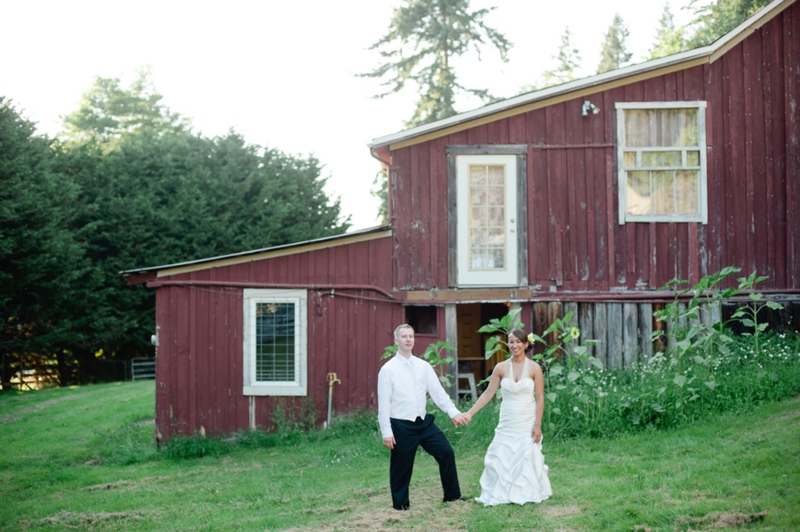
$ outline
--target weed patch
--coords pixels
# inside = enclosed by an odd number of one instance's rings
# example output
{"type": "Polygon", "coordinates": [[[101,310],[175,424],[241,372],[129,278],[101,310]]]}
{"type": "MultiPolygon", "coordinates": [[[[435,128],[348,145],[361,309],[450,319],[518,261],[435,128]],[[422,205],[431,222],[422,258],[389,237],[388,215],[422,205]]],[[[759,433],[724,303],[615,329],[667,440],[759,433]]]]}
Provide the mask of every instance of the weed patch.
{"type": "Polygon", "coordinates": [[[140,515],[135,513],[125,512],[87,512],[83,513],[75,512],[62,511],[54,515],[35,520],[24,520],[19,523],[24,527],[28,528],[45,525],[51,527],[81,530],[101,526],[110,522],[139,521],[144,518],[140,515]]]}

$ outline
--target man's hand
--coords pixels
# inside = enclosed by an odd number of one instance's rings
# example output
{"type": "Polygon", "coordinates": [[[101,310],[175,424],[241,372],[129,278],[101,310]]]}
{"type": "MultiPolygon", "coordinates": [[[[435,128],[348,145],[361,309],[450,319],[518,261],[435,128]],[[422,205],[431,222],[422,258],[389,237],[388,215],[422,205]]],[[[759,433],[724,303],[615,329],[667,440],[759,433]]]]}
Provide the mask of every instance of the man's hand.
{"type": "Polygon", "coordinates": [[[383,445],[387,447],[388,449],[392,450],[394,447],[396,442],[394,436],[392,436],[387,438],[383,438],[383,445]]]}
{"type": "Polygon", "coordinates": [[[458,414],[452,418],[454,425],[458,427],[463,426],[468,424],[470,420],[468,416],[462,413],[458,414]]]}

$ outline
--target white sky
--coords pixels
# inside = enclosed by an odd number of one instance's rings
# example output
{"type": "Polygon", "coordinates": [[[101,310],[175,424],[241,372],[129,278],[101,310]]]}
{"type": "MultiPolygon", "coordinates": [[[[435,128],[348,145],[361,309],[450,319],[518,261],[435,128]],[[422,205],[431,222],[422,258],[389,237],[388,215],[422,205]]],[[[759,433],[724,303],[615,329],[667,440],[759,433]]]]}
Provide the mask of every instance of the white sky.
{"type": "MultiPolygon", "coordinates": [[[[92,86],[95,76],[122,78],[125,87],[141,67],[150,66],[155,87],[169,108],[191,119],[194,129],[209,137],[223,134],[233,127],[251,143],[302,155],[313,153],[324,165],[328,192],[341,197],[344,213],[352,215],[353,229],[375,226],[378,202],[369,192],[380,165],[365,146],[374,138],[400,131],[413,112],[415,97],[411,84],[400,94],[376,100],[370,97],[381,90],[377,81],[353,76],[374,69],[380,62],[379,55],[366,49],[384,34],[398,0],[278,0],[216,2],[176,0],[121,2],[105,0],[0,0],[0,96],[9,97],[26,118],[37,122],[39,132],[54,135],[61,130],[61,117],[77,109],[80,95],[92,86]]],[[[595,73],[603,36],[617,11],[630,29],[628,50],[634,53],[633,62],[640,62],[652,43],[664,0],[473,0],[472,8],[498,6],[485,20],[514,43],[508,64],[499,61],[497,52],[486,48],[479,63],[474,57],[461,60],[457,74],[467,87],[488,88],[496,95],[507,98],[518,94],[522,86],[539,82],[542,71],[550,69],[566,25],[582,55],[586,75],[595,73]]],[[[689,22],[688,0],[670,0],[677,24],[689,22]]],[[[466,111],[481,105],[477,100],[464,100],[458,111],[466,111]]]]}

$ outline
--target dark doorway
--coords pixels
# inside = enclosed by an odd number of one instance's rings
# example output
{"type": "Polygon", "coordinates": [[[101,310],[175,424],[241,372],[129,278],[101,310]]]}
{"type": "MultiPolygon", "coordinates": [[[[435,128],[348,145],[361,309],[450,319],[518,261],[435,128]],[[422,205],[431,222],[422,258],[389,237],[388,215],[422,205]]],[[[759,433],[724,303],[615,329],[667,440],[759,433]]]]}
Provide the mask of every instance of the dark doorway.
{"type": "Polygon", "coordinates": [[[457,341],[458,373],[473,373],[476,384],[489,377],[496,364],[506,359],[505,353],[497,353],[487,361],[484,355],[484,346],[490,334],[476,332],[484,325],[489,323],[490,319],[499,319],[508,314],[510,305],[506,303],[470,303],[456,305],[457,329],[457,341]]]}

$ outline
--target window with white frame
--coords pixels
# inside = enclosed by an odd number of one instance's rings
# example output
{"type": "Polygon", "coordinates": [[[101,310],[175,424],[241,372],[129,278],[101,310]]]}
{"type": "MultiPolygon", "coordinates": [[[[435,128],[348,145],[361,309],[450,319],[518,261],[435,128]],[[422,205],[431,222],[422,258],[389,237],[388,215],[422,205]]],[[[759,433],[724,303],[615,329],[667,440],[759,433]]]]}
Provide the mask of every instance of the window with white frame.
{"type": "Polygon", "coordinates": [[[617,118],[619,204],[619,223],[640,222],[696,222],[707,223],[706,181],[707,177],[705,121],[706,101],[687,102],[620,102],[616,104],[617,118]]]}
{"type": "Polygon", "coordinates": [[[244,321],[243,341],[244,395],[303,396],[307,394],[307,290],[244,289],[244,321]]]}

